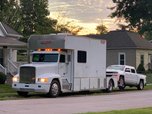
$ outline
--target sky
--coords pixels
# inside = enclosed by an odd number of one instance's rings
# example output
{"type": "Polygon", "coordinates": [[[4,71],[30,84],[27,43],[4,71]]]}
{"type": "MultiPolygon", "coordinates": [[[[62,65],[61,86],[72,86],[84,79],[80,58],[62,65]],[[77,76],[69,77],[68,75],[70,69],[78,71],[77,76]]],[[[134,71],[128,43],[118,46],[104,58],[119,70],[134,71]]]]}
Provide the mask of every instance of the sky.
{"type": "Polygon", "coordinates": [[[112,11],[107,8],[115,5],[112,2],[112,0],[49,0],[49,3],[50,17],[57,19],[61,22],[66,23],[64,22],[70,21],[76,25],[82,26],[83,28],[83,30],[78,34],[87,34],[96,33],[96,26],[102,23],[108,28],[108,31],[114,30],[118,28],[117,25],[116,19],[112,19],[108,16],[111,14],[112,11]]]}

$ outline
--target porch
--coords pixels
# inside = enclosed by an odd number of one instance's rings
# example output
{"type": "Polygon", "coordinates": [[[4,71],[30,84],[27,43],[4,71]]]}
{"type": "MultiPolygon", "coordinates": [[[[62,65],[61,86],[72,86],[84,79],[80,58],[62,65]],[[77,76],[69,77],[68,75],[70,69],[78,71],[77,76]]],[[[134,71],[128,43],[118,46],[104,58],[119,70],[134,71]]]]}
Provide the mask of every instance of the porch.
{"type": "Polygon", "coordinates": [[[21,42],[14,38],[8,38],[0,37],[0,42],[1,40],[0,45],[0,72],[3,72],[5,74],[9,74],[13,76],[13,75],[17,74],[18,70],[18,67],[22,64],[24,64],[24,62],[21,62],[17,61],[17,51],[22,50],[27,50],[26,45],[26,43],[21,42]]]}

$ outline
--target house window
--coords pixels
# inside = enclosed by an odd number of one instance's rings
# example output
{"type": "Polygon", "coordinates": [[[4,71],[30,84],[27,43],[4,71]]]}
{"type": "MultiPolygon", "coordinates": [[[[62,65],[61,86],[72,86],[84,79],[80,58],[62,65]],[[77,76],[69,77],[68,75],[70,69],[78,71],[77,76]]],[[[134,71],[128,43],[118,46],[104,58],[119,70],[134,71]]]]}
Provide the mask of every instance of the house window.
{"type": "Polygon", "coordinates": [[[80,63],[86,63],[87,61],[87,52],[85,51],[78,51],[77,62],[80,63]]]}
{"type": "Polygon", "coordinates": [[[141,55],[140,58],[140,64],[144,65],[144,55],[141,55]]]}
{"type": "Polygon", "coordinates": [[[118,62],[119,65],[125,65],[126,63],[125,64],[126,60],[125,53],[119,53],[118,62]]]}

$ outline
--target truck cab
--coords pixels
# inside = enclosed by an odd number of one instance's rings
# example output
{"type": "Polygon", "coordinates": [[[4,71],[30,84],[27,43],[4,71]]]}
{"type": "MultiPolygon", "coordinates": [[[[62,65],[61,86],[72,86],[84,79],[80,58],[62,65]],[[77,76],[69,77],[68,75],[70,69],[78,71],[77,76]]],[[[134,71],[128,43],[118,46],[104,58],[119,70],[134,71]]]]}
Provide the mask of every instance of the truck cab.
{"type": "Polygon", "coordinates": [[[19,72],[20,73],[13,77],[13,89],[14,87],[17,91],[19,95],[26,94],[31,91],[37,92],[41,92],[48,93],[52,96],[55,96],[59,94],[61,90],[64,91],[70,91],[71,89],[71,84],[72,78],[70,78],[71,74],[71,70],[72,66],[70,57],[71,57],[68,50],[54,49],[39,49],[36,51],[32,52],[32,63],[20,66],[19,72]],[[64,86],[60,86],[61,83],[64,86]],[[50,88],[52,88],[52,91],[50,91],[50,88]],[[52,82],[54,83],[55,81],[55,84],[52,84],[52,82]],[[50,85],[51,83],[52,85],[52,86],[50,85]]]}

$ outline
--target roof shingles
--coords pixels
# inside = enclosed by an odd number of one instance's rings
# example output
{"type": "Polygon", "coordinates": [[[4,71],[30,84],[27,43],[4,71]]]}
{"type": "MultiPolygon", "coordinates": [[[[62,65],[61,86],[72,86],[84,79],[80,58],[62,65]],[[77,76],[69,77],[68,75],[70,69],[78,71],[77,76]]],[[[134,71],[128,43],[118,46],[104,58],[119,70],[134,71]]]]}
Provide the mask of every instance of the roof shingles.
{"type": "Polygon", "coordinates": [[[99,39],[103,39],[107,40],[107,48],[110,49],[152,49],[152,44],[145,39],[143,38],[137,33],[124,30],[119,30],[115,31],[112,31],[106,34],[102,35],[87,35],[87,37],[97,38],[99,39]]]}
{"type": "Polygon", "coordinates": [[[10,27],[6,24],[2,22],[0,22],[0,27],[5,34],[6,36],[19,37],[24,37],[21,35],[10,27]]]}
{"type": "Polygon", "coordinates": [[[6,38],[0,36],[0,46],[15,46],[19,47],[17,46],[22,47],[26,47],[26,43],[20,41],[14,38],[6,37],[8,38],[4,37],[6,38]]]}

